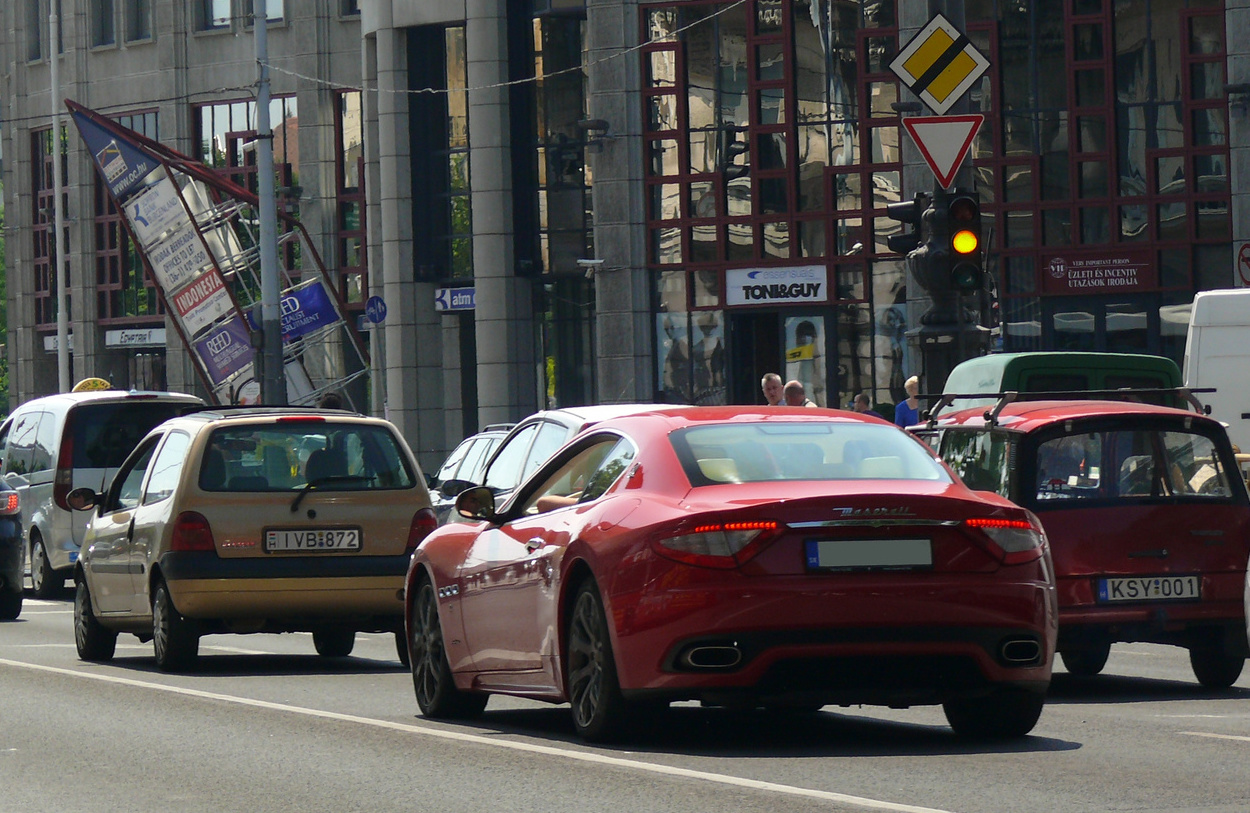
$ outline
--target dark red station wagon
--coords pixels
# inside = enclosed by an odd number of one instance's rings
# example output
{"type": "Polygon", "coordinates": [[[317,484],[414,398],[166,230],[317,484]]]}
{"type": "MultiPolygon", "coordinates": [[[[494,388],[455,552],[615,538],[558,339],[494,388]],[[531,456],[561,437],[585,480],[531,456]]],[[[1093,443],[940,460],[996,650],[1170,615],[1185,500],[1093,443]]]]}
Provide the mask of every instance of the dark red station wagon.
{"type": "Polygon", "coordinates": [[[1112,642],[1149,642],[1187,648],[1195,675],[1205,687],[1229,687],[1239,678],[1248,654],[1244,599],[1250,542],[1250,502],[1224,428],[1216,421],[1193,412],[1145,404],[1107,401],[1027,401],[955,412],[915,429],[972,489],[993,491],[1036,513],[1052,546],[1060,610],[1058,651],[1069,673],[1094,676],[1104,668],[1112,642]]]}

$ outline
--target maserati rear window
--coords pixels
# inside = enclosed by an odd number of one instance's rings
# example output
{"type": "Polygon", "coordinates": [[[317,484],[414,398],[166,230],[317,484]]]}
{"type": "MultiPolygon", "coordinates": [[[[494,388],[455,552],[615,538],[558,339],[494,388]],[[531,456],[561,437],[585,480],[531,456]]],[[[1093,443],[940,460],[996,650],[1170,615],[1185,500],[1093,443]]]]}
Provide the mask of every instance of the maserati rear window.
{"type": "Polygon", "coordinates": [[[770,422],[751,424],[718,424],[692,427],[673,433],[672,444],[692,485],[701,486],[731,483],[797,480],[927,480],[949,482],[951,477],[917,440],[894,427],[872,424],[832,422],[770,422]]]}

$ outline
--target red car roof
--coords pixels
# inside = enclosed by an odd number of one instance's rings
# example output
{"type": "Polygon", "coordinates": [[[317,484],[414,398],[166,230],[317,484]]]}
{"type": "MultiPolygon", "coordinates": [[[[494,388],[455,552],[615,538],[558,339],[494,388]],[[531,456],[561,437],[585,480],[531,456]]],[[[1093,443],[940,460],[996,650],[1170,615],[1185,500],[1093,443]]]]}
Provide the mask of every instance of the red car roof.
{"type": "MultiPolygon", "coordinates": [[[[1123,416],[1157,417],[1162,416],[1189,418],[1217,423],[1211,419],[1191,411],[1143,403],[1101,400],[1063,400],[1059,401],[1020,401],[1007,405],[998,415],[997,424],[1024,432],[1034,431],[1063,420],[1123,416]]],[[[947,414],[938,413],[938,426],[983,426],[986,422],[985,416],[992,408],[981,407],[961,410],[947,414]]]]}

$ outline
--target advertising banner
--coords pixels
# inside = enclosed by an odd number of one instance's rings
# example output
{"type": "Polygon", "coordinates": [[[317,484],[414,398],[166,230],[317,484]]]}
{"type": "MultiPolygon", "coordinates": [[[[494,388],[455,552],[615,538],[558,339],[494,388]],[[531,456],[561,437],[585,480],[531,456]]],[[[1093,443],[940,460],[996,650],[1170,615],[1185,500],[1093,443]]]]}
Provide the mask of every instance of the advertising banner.
{"type": "Polygon", "coordinates": [[[71,114],[84,141],[93,155],[98,169],[106,181],[112,194],[120,200],[125,198],[147,175],[161,166],[161,162],[133,143],[102,128],[85,115],[76,111],[71,114]]]}
{"type": "Polygon", "coordinates": [[[213,385],[217,386],[251,363],[254,353],[250,341],[250,334],[245,322],[240,318],[235,318],[211,332],[204,338],[194,342],[195,351],[199,356],[213,385]]]}
{"type": "MultiPolygon", "coordinates": [[[[280,300],[281,318],[281,326],[284,344],[316,331],[335,324],[340,321],[336,310],[322,283],[318,281],[313,284],[285,293],[280,300]]],[[[258,305],[249,312],[248,317],[253,328],[259,328],[261,313],[258,305]]]]}
{"type": "Polygon", "coordinates": [[[125,204],[125,213],[139,241],[148,249],[165,232],[191,225],[190,221],[176,188],[170,179],[166,177],[136,196],[125,204]]]}
{"type": "Polygon", "coordinates": [[[187,228],[181,229],[148,251],[148,257],[154,273],[163,289],[167,291],[176,290],[188,282],[200,270],[212,264],[211,258],[205,249],[198,233],[194,226],[188,224],[187,228]]]}
{"type": "Polygon", "coordinates": [[[175,310],[182,322],[186,335],[193,336],[232,310],[233,303],[221,277],[215,268],[207,272],[173,295],[172,300],[175,310]]]}

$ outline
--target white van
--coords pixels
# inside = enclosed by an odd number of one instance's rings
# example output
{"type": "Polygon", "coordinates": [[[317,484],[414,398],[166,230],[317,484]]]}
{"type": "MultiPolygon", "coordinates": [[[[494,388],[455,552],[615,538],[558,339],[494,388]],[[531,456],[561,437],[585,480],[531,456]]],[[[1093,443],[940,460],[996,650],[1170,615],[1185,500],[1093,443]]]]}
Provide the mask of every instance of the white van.
{"type": "Polygon", "coordinates": [[[1215,392],[1199,394],[1200,401],[1211,406],[1211,416],[1226,425],[1231,441],[1242,453],[1250,453],[1250,307],[1250,289],[1229,289],[1200,292],[1195,296],[1191,311],[1183,367],[1184,385],[1191,388],[1215,388],[1215,392]]]}
{"type": "Polygon", "coordinates": [[[57,594],[76,562],[88,519],[87,514],[72,512],[65,498],[73,488],[87,486],[98,492],[105,491],[117,468],[150,429],[170,418],[205,405],[195,396],[176,393],[106,390],[60,394],[34,399],[20,406],[0,425],[0,473],[6,483],[19,492],[23,513],[24,550],[35,594],[45,598],[57,594]]]}

